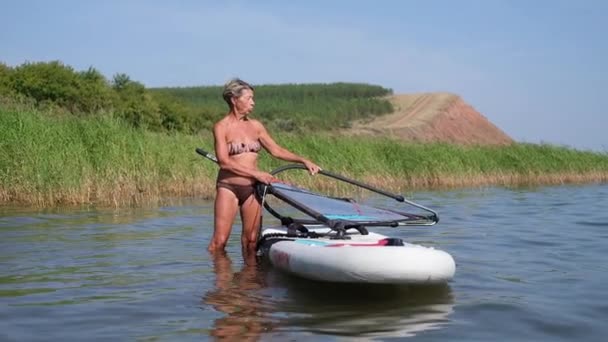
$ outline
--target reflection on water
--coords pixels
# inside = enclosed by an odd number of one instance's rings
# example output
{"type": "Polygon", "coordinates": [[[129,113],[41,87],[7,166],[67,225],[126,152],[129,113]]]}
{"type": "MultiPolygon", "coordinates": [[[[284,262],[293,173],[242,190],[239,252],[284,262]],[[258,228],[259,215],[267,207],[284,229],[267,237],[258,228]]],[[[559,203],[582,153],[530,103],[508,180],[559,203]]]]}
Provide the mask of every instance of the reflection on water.
{"type": "Polygon", "coordinates": [[[269,332],[274,325],[272,320],[268,316],[272,307],[268,301],[256,292],[265,288],[266,284],[263,271],[258,266],[254,255],[246,257],[241,270],[237,272],[234,271],[231,258],[225,253],[215,253],[212,257],[216,276],[215,287],[203,296],[203,303],[209,305],[226,315],[215,320],[210,335],[219,338],[228,338],[237,341],[255,341],[265,332],[269,332]]]}
{"type": "Polygon", "coordinates": [[[375,338],[384,337],[407,337],[426,330],[437,329],[446,323],[453,310],[453,297],[449,286],[407,286],[324,283],[293,279],[288,289],[289,306],[281,309],[291,314],[284,324],[291,328],[295,327],[311,333],[375,338]]]}
{"type": "Polygon", "coordinates": [[[453,311],[453,297],[449,286],[401,286],[329,283],[311,281],[278,273],[262,262],[256,262],[255,258],[246,258],[239,272],[235,272],[231,258],[226,253],[214,255],[213,261],[216,278],[215,287],[203,295],[203,303],[224,314],[215,321],[210,335],[219,338],[253,341],[270,336],[286,338],[294,332],[315,334],[374,338],[385,337],[407,337],[426,330],[438,329],[448,321],[448,317],[453,311]]]}

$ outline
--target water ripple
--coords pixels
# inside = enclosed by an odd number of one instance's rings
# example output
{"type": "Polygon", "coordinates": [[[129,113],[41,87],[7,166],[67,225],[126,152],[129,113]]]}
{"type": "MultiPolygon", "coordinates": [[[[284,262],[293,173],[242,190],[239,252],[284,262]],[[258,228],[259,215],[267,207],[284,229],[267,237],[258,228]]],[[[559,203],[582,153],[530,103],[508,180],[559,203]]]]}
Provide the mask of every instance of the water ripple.
{"type": "Polygon", "coordinates": [[[427,340],[474,341],[502,340],[533,341],[603,340],[608,331],[600,318],[608,314],[608,295],[605,290],[608,274],[608,265],[603,258],[608,247],[608,221],[605,207],[608,185],[470,189],[416,194],[416,198],[439,211],[442,221],[436,226],[382,231],[412,242],[443,249],[451,253],[457,262],[456,278],[446,286],[438,287],[351,286],[313,282],[287,276],[254,261],[242,259],[238,227],[231,237],[226,255],[211,258],[204,249],[212,231],[212,203],[200,201],[185,202],[178,206],[121,210],[65,210],[34,212],[16,208],[2,210],[0,217],[0,299],[0,340],[203,340],[218,337],[240,340],[378,340],[415,338],[427,340]]]}

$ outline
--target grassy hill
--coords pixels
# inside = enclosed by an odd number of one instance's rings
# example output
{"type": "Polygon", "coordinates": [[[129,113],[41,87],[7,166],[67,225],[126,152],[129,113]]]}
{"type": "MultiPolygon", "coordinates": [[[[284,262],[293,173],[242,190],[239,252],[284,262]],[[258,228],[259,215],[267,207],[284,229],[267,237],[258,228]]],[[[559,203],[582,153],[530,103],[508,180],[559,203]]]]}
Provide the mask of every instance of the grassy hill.
{"type": "MultiPolygon", "coordinates": [[[[294,84],[272,85],[255,85],[255,96],[256,106],[253,115],[263,121],[271,131],[293,132],[326,131],[349,127],[352,121],[371,118],[393,112],[393,106],[385,97],[391,94],[391,90],[375,85],[348,83],[331,83],[329,84],[294,84]]],[[[205,108],[207,112],[217,113],[216,119],[227,112],[227,106],[221,97],[222,91],[222,86],[210,86],[206,87],[158,88],[149,89],[154,96],[170,99],[184,107],[189,108],[193,111],[197,108],[205,108]]]]}

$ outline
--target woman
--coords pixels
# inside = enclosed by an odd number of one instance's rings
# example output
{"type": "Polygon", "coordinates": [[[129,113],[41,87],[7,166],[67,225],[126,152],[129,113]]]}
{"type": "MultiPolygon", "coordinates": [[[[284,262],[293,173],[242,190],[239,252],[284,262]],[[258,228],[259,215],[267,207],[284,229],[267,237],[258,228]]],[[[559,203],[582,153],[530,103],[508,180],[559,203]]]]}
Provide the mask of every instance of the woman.
{"type": "Polygon", "coordinates": [[[226,84],[224,88],[223,97],[230,109],[227,115],[215,124],[213,130],[215,142],[215,151],[220,167],[217,179],[215,205],[214,234],[208,247],[209,252],[223,251],[230,235],[235,216],[240,209],[242,224],[242,231],[241,242],[245,253],[255,251],[261,217],[262,206],[256,198],[254,188],[256,181],[267,184],[276,179],[271,174],[257,170],[257,162],[258,152],[264,147],[272,156],[290,162],[303,163],[311,174],[315,174],[321,169],[316,164],[281,147],[274,141],[260,122],[248,117],[254,107],[254,90],[252,86],[239,79],[233,79],[226,84]]]}

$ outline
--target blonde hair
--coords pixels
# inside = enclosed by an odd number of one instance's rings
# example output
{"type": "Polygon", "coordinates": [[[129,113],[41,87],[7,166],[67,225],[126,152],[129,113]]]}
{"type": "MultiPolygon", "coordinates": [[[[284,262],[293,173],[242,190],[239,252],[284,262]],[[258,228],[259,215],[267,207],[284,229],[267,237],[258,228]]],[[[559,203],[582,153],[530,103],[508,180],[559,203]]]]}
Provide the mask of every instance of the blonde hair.
{"type": "Polygon", "coordinates": [[[234,78],[227,82],[224,87],[223,93],[223,97],[231,109],[233,105],[231,99],[233,97],[240,97],[244,90],[249,90],[253,91],[255,89],[251,85],[244,81],[238,78],[234,78]]]}

